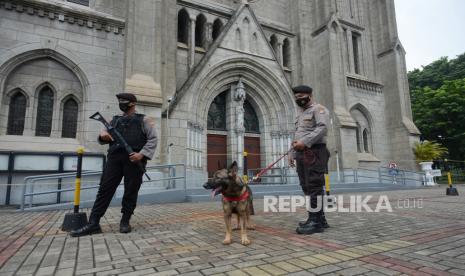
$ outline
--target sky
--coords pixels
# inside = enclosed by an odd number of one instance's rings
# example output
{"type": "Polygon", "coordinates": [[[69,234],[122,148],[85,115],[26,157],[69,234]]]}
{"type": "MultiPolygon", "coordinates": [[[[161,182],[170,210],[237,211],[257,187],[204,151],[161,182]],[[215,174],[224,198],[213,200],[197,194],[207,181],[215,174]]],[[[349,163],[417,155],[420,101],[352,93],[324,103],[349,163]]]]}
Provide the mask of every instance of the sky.
{"type": "Polygon", "coordinates": [[[465,0],[395,0],[398,30],[400,40],[406,51],[406,61],[408,71],[427,65],[445,55],[451,59],[465,52],[465,0]]]}

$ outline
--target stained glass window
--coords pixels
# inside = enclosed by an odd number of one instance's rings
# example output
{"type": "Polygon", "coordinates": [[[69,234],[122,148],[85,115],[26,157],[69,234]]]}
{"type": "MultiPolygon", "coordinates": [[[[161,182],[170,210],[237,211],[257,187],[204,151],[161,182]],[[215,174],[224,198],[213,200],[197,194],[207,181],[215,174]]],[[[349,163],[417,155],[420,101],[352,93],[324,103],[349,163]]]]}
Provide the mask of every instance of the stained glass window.
{"type": "Polygon", "coordinates": [[[11,99],[9,109],[8,120],[7,135],[23,135],[25,118],[26,108],[26,98],[21,92],[17,92],[11,99]]]}
{"type": "Polygon", "coordinates": [[[46,136],[44,137],[50,136],[52,127],[53,107],[53,93],[50,87],[46,86],[41,89],[39,95],[37,112],[36,127],[36,136],[46,136]]]}
{"type": "Polygon", "coordinates": [[[63,109],[62,135],[63,138],[76,138],[77,123],[78,115],[78,106],[77,102],[73,99],[68,99],[65,103],[63,109]]]}
{"type": "Polygon", "coordinates": [[[226,130],[226,92],[223,92],[214,99],[209,109],[208,116],[208,120],[207,125],[208,129],[213,130],[226,130]]]}
{"type": "Polygon", "coordinates": [[[259,125],[259,121],[256,113],[253,107],[247,99],[244,103],[244,123],[245,131],[251,133],[259,133],[260,131],[259,125]]]}

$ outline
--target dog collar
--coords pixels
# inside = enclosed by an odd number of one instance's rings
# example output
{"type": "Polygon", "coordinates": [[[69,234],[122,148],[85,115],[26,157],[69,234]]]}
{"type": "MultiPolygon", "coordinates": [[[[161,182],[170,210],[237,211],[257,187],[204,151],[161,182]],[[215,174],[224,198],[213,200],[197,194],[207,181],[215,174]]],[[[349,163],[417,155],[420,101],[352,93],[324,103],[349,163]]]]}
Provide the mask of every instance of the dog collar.
{"type": "Polygon", "coordinates": [[[239,196],[237,197],[231,197],[225,196],[223,193],[223,200],[230,202],[241,201],[242,201],[248,198],[249,197],[249,193],[247,190],[239,196]]]}

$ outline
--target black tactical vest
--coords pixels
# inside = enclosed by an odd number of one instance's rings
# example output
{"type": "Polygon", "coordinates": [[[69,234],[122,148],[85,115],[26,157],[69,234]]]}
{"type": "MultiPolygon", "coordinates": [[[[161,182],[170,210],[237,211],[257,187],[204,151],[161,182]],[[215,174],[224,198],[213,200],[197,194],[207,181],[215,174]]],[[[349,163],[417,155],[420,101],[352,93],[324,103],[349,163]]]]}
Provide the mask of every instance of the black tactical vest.
{"type": "MultiPolygon", "coordinates": [[[[134,152],[139,152],[143,148],[147,141],[146,134],[144,130],[144,114],[135,114],[130,116],[124,116],[118,115],[113,117],[111,124],[122,136],[128,144],[132,148],[134,152]]],[[[111,153],[118,151],[125,151],[124,147],[115,142],[109,144],[110,146],[108,152],[111,153]]]]}

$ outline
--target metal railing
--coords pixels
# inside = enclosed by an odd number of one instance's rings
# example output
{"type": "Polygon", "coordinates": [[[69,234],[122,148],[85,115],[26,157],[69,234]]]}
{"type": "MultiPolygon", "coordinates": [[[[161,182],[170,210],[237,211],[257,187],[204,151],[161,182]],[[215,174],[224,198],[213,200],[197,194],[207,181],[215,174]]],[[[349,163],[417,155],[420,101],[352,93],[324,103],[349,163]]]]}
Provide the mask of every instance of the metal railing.
{"type": "MultiPolygon", "coordinates": [[[[408,186],[419,186],[423,185],[424,179],[424,173],[404,170],[386,168],[384,167],[380,167],[378,168],[369,168],[347,169],[341,170],[339,174],[335,171],[329,172],[331,180],[331,183],[343,184],[356,183],[371,183],[388,184],[408,186]]],[[[288,167],[276,167],[278,168],[273,168],[262,176],[259,182],[261,184],[282,184],[295,183],[299,180],[292,178],[298,178],[296,170],[288,167]]],[[[248,178],[250,179],[262,169],[251,169],[247,171],[248,178]]]]}
{"type": "MultiPolygon", "coordinates": [[[[70,173],[51,174],[45,175],[31,176],[24,178],[24,184],[22,190],[22,195],[21,199],[20,210],[24,210],[27,208],[32,208],[34,204],[34,197],[48,195],[56,194],[57,199],[56,203],[37,203],[44,205],[55,205],[62,202],[61,197],[64,193],[70,193],[75,191],[74,182],[76,175],[75,171],[70,173]],[[43,190],[37,191],[39,185],[40,186],[57,185],[58,182],[59,184],[57,189],[43,190]],[[40,181],[47,181],[47,183],[40,183],[40,181]]],[[[148,185],[142,185],[141,190],[158,190],[177,189],[177,180],[181,180],[183,185],[182,189],[187,190],[186,175],[187,173],[185,164],[171,164],[167,165],[157,165],[147,166],[146,169],[152,180],[144,180],[143,184],[160,182],[167,185],[159,187],[145,187],[148,185]],[[179,176],[180,172],[184,173],[180,176],[179,176]]],[[[81,190],[98,189],[102,171],[84,171],[82,174],[82,185],[81,190]]],[[[72,202],[71,198],[70,200],[64,202],[72,202]]]]}

